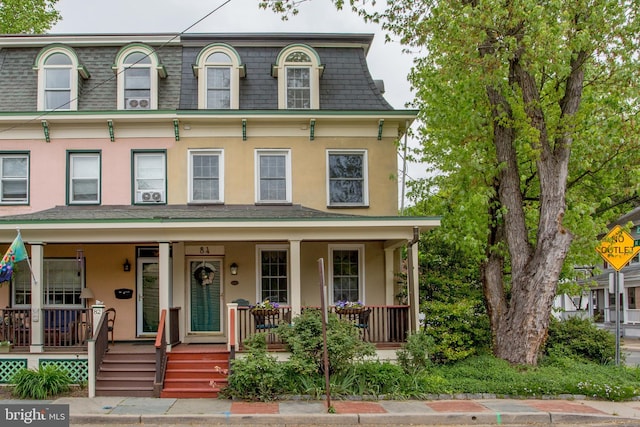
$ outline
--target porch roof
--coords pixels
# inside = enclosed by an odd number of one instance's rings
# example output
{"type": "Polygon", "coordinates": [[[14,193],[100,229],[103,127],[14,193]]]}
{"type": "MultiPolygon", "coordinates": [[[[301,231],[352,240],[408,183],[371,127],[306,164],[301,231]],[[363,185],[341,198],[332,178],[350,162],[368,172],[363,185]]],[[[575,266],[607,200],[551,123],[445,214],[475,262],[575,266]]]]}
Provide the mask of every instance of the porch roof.
{"type": "Polygon", "coordinates": [[[0,217],[0,240],[11,242],[15,236],[15,230],[20,228],[24,241],[63,242],[91,241],[100,242],[161,241],[237,240],[286,240],[290,239],[311,240],[350,240],[354,239],[371,240],[410,240],[413,236],[413,227],[424,230],[440,226],[440,217],[378,216],[365,216],[316,210],[299,205],[166,205],[117,205],[111,206],[59,206],[38,212],[0,217]]]}

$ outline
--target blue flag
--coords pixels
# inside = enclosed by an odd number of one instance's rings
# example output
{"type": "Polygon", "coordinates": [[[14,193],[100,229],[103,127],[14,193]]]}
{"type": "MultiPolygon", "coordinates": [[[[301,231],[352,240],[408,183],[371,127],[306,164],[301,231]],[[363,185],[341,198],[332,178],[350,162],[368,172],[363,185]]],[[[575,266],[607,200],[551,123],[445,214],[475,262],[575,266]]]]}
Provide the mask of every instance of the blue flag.
{"type": "Polygon", "coordinates": [[[0,262],[0,283],[8,281],[11,279],[14,269],[14,264],[28,258],[28,254],[21,237],[20,232],[18,234],[0,262]]]}

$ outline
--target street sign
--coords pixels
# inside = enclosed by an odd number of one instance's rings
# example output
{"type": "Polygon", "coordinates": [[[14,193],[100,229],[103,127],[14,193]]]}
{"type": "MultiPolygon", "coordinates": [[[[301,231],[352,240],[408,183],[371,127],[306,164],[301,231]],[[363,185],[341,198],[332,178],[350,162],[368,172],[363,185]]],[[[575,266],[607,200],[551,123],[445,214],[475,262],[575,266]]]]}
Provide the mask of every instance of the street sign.
{"type": "Polygon", "coordinates": [[[617,271],[620,271],[634,256],[640,252],[640,246],[636,246],[633,237],[627,232],[623,230],[620,226],[616,225],[602,240],[600,244],[596,249],[603,259],[617,271]]]}

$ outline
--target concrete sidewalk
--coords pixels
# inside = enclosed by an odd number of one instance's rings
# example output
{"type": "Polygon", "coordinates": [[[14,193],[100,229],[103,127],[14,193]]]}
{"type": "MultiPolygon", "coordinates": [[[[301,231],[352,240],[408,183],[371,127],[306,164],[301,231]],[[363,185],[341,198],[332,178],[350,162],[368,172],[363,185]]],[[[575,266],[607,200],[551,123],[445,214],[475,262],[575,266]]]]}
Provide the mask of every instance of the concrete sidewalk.
{"type": "MultiPolygon", "coordinates": [[[[323,401],[292,400],[264,403],[209,399],[173,399],[112,397],[78,398],[64,397],[47,402],[58,404],[69,404],[71,425],[78,426],[102,424],[107,425],[183,426],[208,425],[378,425],[397,426],[401,425],[496,426],[536,426],[599,425],[640,426],[640,401],[614,402],[588,400],[566,400],[500,399],[405,401],[386,400],[372,401],[331,400],[336,413],[329,414],[323,401]]],[[[5,400],[0,403],[27,403],[23,401],[5,400]]]]}

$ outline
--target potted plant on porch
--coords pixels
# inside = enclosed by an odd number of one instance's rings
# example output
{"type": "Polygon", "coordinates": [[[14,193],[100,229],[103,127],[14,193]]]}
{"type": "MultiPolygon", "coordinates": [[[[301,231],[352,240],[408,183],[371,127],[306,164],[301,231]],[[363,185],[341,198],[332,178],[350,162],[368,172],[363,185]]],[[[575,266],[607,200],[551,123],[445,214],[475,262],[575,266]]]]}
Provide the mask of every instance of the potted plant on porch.
{"type": "Polygon", "coordinates": [[[335,310],[337,314],[357,314],[361,313],[364,309],[364,305],[359,301],[337,301],[335,310]]]}
{"type": "Polygon", "coordinates": [[[6,340],[2,340],[4,341],[0,341],[0,353],[8,353],[10,350],[11,346],[11,342],[6,340]]]}
{"type": "Polygon", "coordinates": [[[270,299],[265,299],[264,301],[256,303],[255,305],[251,307],[250,311],[255,314],[270,315],[277,314],[279,311],[279,307],[278,303],[273,303],[268,300],[270,299]]]}

